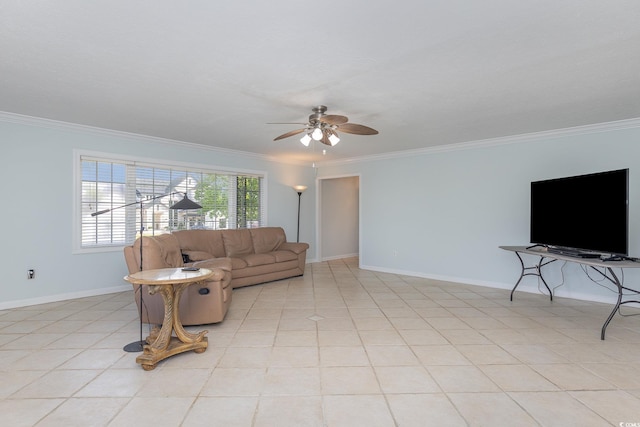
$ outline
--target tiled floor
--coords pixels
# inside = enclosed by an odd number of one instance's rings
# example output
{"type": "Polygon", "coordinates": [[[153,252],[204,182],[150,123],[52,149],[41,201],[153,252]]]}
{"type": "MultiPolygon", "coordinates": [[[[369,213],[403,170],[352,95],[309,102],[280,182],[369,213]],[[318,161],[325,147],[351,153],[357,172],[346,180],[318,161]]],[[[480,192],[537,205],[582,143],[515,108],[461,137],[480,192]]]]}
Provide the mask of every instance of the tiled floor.
{"type": "Polygon", "coordinates": [[[136,339],[138,331],[137,315],[131,292],[0,311],[0,424],[8,426],[308,426],[599,426],[640,425],[640,317],[615,317],[603,342],[599,338],[600,328],[611,306],[557,298],[552,304],[546,296],[518,293],[512,304],[507,291],[359,270],[356,258],[325,263],[310,264],[304,277],[234,290],[232,307],[224,323],[207,326],[210,346],[204,354],[186,353],[161,362],[154,371],[145,372],[134,362],[138,353],[123,353],[122,346],[136,339]]]}

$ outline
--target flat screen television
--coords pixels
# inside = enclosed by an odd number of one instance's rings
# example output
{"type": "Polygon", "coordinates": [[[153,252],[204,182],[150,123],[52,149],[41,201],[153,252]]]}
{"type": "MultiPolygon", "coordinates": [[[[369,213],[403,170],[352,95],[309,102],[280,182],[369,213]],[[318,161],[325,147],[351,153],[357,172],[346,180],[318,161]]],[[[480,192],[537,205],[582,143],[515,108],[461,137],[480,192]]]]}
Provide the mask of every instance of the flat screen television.
{"type": "Polygon", "coordinates": [[[552,250],[582,256],[597,254],[628,255],[628,168],[584,175],[531,182],[531,193],[530,239],[532,244],[545,246],[552,250]]]}

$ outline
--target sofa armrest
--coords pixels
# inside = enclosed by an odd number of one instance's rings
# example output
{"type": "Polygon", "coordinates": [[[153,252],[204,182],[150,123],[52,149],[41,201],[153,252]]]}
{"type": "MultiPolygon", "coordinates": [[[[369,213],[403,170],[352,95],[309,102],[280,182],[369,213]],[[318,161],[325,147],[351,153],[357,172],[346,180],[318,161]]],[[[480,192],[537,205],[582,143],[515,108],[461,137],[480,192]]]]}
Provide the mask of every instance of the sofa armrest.
{"type": "Polygon", "coordinates": [[[220,268],[216,267],[202,267],[205,268],[209,268],[213,273],[213,275],[207,279],[206,280],[206,281],[211,282],[220,282],[224,279],[225,273],[225,271],[220,268]]]}
{"type": "Polygon", "coordinates": [[[214,258],[206,260],[195,262],[192,265],[195,267],[207,268],[212,270],[216,269],[221,269],[228,272],[232,272],[232,263],[231,259],[226,257],[220,258],[214,258]]]}
{"type": "Polygon", "coordinates": [[[299,254],[305,251],[309,248],[309,244],[307,243],[303,243],[285,242],[277,249],[280,250],[288,250],[293,252],[297,254],[299,254]]]}

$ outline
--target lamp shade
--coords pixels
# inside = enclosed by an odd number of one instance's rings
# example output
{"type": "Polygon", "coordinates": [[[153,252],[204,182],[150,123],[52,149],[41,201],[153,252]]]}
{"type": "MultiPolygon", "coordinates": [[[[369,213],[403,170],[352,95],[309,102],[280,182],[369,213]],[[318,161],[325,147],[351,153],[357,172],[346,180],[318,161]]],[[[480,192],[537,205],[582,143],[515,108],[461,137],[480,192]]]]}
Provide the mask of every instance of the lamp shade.
{"type": "Polygon", "coordinates": [[[180,201],[171,206],[170,209],[183,210],[200,209],[203,207],[202,206],[195,202],[190,200],[185,192],[184,198],[180,201]]]}
{"type": "Polygon", "coordinates": [[[336,133],[332,132],[329,136],[328,138],[331,144],[331,146],[335,146],[339,141],[340,143],[340,138],[338,137],[336,133]]]}
{"type": "Polygon", "coordinates": [[[311,135],[312,139],[319,141],[324,137],[323,132],[320,128],[316,127],[313,131],[311,135]]]}
{"type": "Polygon", "coordinates": [[[296,192],[300,193],[304,192],[307,188],[307,186],[301,185],[296,185],[292,187],[296,192]]]}
{"type": "Polygon", "coordinates": [[[303,145],[308,147],[312,138],[307,134],[305,134],[300,140],[300,141],[303,145]]]}

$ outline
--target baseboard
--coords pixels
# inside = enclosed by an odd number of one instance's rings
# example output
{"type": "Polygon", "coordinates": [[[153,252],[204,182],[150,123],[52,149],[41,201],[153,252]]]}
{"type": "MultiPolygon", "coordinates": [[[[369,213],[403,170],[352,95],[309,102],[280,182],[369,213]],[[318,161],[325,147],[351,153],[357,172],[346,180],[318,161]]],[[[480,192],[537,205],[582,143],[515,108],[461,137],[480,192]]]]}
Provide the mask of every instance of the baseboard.
{"type": "Polygon", "coordinates": [[[52,295],[28,299],[4,302],[0,303],[0,310],[16,308],[62,301],[80,298],[83,298],[127,291],[133,290],[132,289],[131,285],[120,285],[114,287],[95,289],[83,291],[52,295]]]}
{"type": "MultiPolygon", "coordinates": [[[[46,296],[29,299],[9,301],[0,303],[0,310],[10,309],[88,297],[103,295],[128,291],[132,289],[130,285],[121,285],[112,287],[60,294],[46,296]]],[[[359,268],[371,271],[423,278],[427,279],[500,289],[511,290],[515,284],[507,283],[488,281],[484,281],[461,277],[437,275],[418,272],[386,268],[374,266],[360,265],[359,268]]],[[[577,300],[610,304],[614,304],[617,296],[608,297],[589,294],[577,293],[567,294],[560,289],[554,293],[554,297],[567,298],[577,300]]],[[[538,289],[521,285],[517,291],[532,294],[541,294],[538,289]]],[[[357,256],[357,254],[341,256],[333,259],[337,259],[357,256]]],[[[638,304],[629,304],[629,306],[638,307],[638,304]]],[[[312,261],[308,260],[309,263],[318,261],[312,261]]]]}
{"type": "Polygon", "coordinates": [[[324,257],[323,256],[322,261],[329,261],[347,258],[359,257],[359,253],[353,253],[351,254],[346,254],[328,257],[324,257]]]}
{"type": "MultiPolygon", "coordinates": [[[[461,277],[437,275],[418,272],[408,271],[371,266],[360,265],[361,269],[393,274],[430,279],[434,280],[457,283],[475,286],[480,286],[498,289],[512,290],[515,283],[507,283],[479,280],[461,277]]],[[[615,304],[618,295],[612,293],[612,297],[575,292],[569,293],[565,292],[560,288],[554,292],[554,297],[609,304],[615,304]]],[[[516,298],[517,292],[544,295],[548,296],[548,294],[543,294],[537,289],[521,284],[513,297],[516,298]]],[[[630,303],[629,306],[638,307],[638,304],[630,303]]]]}

